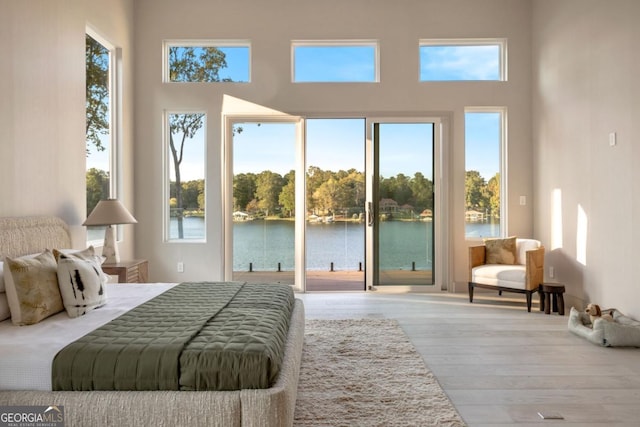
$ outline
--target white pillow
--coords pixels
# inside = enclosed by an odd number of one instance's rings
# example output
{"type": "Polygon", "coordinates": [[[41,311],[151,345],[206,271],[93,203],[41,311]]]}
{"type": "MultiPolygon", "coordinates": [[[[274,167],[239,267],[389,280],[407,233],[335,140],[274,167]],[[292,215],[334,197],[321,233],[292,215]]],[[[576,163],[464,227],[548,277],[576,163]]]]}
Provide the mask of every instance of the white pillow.
{"type": "Polygon", "coordinates": [[[516,263],[522,265],[526,264],[526,252],[532,250],[538,249],[541,245],[540,241],[532,239],[516,239],[517,253],[517,258],[516,263]]]}
{"type": "Polygon", "coordinates": [[[70,317],[74,318],[82,315],[105,304],[107,298],[105,285],[108,278],[102,271],[101,266],[102,261],[101,257],[95,256],[87,258],[81,258],[68,254],[60,253],[58,260],[57,274],[60,291],[65,309],[70,317]]]}
{"type": "Polygon", "coordinates": [[[63,310],[62,300],[58,286],[56,261],[51,251],[47,250],[36,256],[27,256],[13,259],[9,257],[5,258],[4,275],[6,291],[12,322],[16,325],[28,325],[37,323],[45,318],[63,310]]]}
{"type": "Polygon", "coordinates": [[[11,316],[8,304],[8,300],[6,294],[7,293],[0,293],[0,321],[7,319],[11,316]]]}

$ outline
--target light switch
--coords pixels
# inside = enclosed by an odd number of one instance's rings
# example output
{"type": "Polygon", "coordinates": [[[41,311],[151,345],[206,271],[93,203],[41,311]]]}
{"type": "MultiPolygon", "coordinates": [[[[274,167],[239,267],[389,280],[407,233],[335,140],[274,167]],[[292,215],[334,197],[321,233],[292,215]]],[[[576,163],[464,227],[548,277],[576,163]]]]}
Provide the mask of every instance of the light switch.
{"type": "Polygon", "coordinates": [[[520,196],[520,205],[522,206],[526,205],[526,196],[520,196]]]}
{"type": "Polygon", "coordinates": [[[609,145],[612,147],[616,145],[617,143],[617,137],[616,132],[613,132],[609,133],[609,145]]]}

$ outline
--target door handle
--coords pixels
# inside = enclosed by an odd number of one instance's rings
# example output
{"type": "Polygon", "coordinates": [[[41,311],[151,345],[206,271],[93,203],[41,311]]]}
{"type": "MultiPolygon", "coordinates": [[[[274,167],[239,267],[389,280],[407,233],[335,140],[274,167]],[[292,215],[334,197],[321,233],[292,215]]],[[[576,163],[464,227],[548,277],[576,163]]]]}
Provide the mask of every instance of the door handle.
{"type": "Polygon", "coordinates": [[[368,226],[373,226],[374,222],[374,217],[373,206],[372,202],[368,202],[367,204],[368,226]]]}

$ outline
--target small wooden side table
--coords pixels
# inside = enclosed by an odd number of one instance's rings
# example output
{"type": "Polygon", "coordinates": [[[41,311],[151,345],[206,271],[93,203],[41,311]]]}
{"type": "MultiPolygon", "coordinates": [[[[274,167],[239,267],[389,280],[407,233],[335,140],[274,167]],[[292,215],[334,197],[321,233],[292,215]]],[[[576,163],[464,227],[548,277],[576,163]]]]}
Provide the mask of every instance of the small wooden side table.
{"type": "Polygon", "coordinates": [[[550,314],[553,306],[553,312],[558,312],[559,315],[564,315],[564,301],[563,294],[565,291],[564,285],[557,283],[543,283],[539,286],[540,302],[540,310],[541,312],[544,308],[545,314],[550,314]]]}
{"type": "Polygon", "coordinates": [[[102,264],[102,269],[105,274],[110,275],[118,276],[118,283],[144,283],[148,282],[148,261],[141,259],[139,260],[130,260],[107,264],[102,264]]]}

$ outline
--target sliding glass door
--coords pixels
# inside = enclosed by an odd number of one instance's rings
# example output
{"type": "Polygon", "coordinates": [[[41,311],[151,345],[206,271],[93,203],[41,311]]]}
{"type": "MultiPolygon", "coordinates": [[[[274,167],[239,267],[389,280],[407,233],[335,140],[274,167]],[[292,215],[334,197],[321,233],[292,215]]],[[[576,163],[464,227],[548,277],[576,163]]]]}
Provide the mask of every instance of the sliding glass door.
{"type": "Polygon", "coordinates": [[[294,122],[266,122],[245,121],[234,123],[232,133],[233,142],[229,147],[232,154],[232,195],[231,226],[232,280],[251,282],[273,282],[295,285],[296,257],[296,162],[297,130],[298,124],[294,122]]]}
{"type": "Polygon", "coordinates": [[[373,121],[371,125],[372,142],[370,163],[372,167],[368,224],[370,228],[371,248],[370,263],[372,270],[370,276],[372,286],[397,286],[434,285],[435,236],[434,229],[434,146],[435,124],[431,122],[396,121],[392,122],[373,121]]]}
{"type": "Polygon", "coordinates": [[[227,142],[225,146],[226,187],[225,196],[225,278],[238,281],[287,283],[302,291],[358,291],[383,286],[435,289],[436,253],[438,209],[434,188],[438,183],[435,178],[439,122],[432,120],[377,120],[362,118],[299,118],[287,116],[283,119],[227,120],[227,142]]]}
{"type": "Polygon", "coordinates": [[[364,270],[365,241],[364,237],[365,227],[365,119],[306,119],[306,291],[361,291],[365,289],[364,270]]]}

